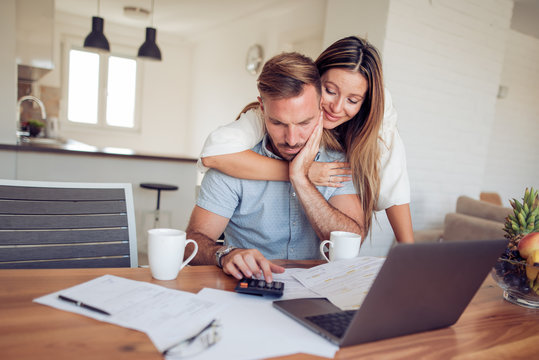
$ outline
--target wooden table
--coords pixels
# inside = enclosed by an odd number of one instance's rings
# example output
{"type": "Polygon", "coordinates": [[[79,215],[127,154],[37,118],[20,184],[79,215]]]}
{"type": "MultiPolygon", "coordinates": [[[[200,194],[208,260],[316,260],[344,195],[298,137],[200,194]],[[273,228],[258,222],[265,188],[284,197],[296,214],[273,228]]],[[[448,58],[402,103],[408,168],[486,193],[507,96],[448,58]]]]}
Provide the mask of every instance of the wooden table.
{"type": "MultiPolygon", "coordinates": [[[[107,274],[111,274],[135,280],[152,282],[166,287],[193,292],[197,292],[205,287],[227,290],[232,290],[236,282],[214,266],[187,266],[175,281],[157,281],[152,278],[147,268],[23,270],[0,270],[0,359],[161,359],[160,355],[145,334],[31,302],[35,298],[107,274]]],[[[360,345],[341,349],[336,355],[336,359],[447,359],[492,359],[539,358],[539,311],[527,309],[511,304],[503,300],[501,291],[489,276],[457,323],[448,328],[360,345]]],[[[309,266],[314,262],[286,263],[287,267],[309,266]]],[[[282,359],[304,359],[313,357],[297,354],[282,359]]]]}

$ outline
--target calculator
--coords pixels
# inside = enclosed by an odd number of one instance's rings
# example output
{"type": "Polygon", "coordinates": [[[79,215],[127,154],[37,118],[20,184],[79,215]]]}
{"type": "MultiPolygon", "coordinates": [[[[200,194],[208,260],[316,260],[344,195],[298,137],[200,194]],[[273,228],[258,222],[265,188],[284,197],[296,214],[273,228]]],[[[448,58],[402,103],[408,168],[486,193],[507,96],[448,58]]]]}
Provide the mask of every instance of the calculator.
{"type": "Polygon", "coordinates": [[[239,293],[249,294],[253,295],[273,297],[277,298],[283,296],[284,287],[284,283],[279,281],[267,282],[264,280],[246,278],[241,279],[236,286],[235,291],[239,293]]]}

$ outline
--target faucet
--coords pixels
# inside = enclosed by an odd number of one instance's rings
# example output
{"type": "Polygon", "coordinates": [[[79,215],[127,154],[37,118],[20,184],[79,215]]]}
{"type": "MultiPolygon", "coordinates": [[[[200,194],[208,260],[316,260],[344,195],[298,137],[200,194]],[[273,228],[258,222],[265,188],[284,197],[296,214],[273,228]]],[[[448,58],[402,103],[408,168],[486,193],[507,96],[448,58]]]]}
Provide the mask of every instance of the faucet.
{"type": "MultiPolygon", "coordinates": [[[[23,131],[21,127],[21,111],[20,107],[22,103],[23,102],[27,100],[31,100],[37,103],[40,108],[41,112],[41,116],[44,123],[46,123],[46,121],[47,117],[45,108],[43,102],[38,98],[34,96],[30,95],[25,95],[27,96],[23,96],[18,100],[17,104],[17,108],[19,112],[18,118],[17,121],[17,129],[16,133],[17,137],[17,141],[20,142],[19,139],[20,141],[21,136],[29,136],[29,132],[27,131],[23,131]]],[[[46,125],[44,131],[46,132],[46,125]]]]}

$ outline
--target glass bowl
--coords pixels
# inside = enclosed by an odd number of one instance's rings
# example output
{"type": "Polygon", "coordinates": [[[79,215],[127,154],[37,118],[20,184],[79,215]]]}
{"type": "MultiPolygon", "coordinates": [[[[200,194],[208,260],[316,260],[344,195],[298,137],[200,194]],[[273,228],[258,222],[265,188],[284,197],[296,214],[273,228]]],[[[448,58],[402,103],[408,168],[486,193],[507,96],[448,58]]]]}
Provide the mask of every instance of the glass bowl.
{"type": "MultiPolygon", "coordinates": [[[[499,258],[491,272],[492,276],[497,283],[504,290],[503,297],[510,302],[528,308],[539,309],[539,287],[532,288],[531,283],[526,274],[526,268],[532,266],[523,261],[519,261],[502,258],[499,258]]],[[[533,284],[536,285],[539,281],[536,276],[536,278],[533,284]]],[[[535,264],[535,268],[539,267],[535,264]]]]}

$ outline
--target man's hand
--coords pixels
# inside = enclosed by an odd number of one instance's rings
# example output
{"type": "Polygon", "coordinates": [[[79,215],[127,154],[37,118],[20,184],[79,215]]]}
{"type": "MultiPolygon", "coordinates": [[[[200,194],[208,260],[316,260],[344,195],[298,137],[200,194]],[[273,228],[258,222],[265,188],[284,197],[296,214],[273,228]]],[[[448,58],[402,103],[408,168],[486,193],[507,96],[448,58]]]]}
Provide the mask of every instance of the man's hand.
{"type": "Polygon", "coordinates": [[[319,150],[319,147],[322,136],[323,126],[323,112],[320,112],[320,116],[317,124],[307,142],[303,148],[294,158],[289,165],[289,176],[292,183],[296,181],[307,180],[308,176],[309,170],[319,150]]]}
{"type": "Polygon", "coordinates": [[[286,270],[284,268],[273,263],[268,260],[256,249],[236,249],[231,252],[222,258],[223,271],[227,274],[231,275],[240,280],[244,277],[251,278],[253,275],[258,278],[264,277],[267,282],[273,282],[272,273],[282,273],[286,270]]]}

